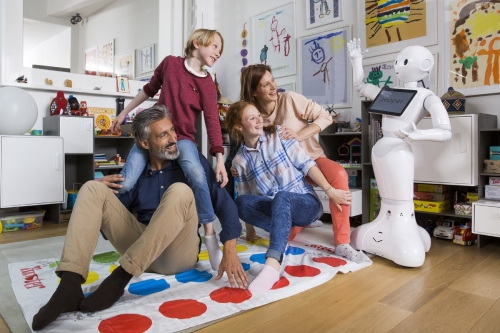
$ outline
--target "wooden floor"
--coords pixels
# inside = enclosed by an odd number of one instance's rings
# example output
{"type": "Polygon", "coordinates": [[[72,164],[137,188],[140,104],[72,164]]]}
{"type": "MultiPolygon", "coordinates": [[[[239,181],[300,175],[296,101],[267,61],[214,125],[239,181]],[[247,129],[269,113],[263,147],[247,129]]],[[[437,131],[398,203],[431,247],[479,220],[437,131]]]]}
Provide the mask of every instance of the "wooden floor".
{"type": "MultiPolygon", "coordinates": [[[[431,249],[423,266],[419,268],[404,268],[384,259],[376,257],[372,266],[353,273],[339,274],[329,282],[305,292],[240,314],[207,327],[199,332],[455,332],[500,332],[500,242],[497,240],[480,249],[475,246],[468,247],[456,245],[450,241],[433,238],[431,249]]],[[[68,224],[56,225],[49,222],[40,229],[0,235],[0,244],[40,238],[64,235],[68,224]]],[[[8,328],[0,317],[0,332],[10,332],[8,328]]]]}

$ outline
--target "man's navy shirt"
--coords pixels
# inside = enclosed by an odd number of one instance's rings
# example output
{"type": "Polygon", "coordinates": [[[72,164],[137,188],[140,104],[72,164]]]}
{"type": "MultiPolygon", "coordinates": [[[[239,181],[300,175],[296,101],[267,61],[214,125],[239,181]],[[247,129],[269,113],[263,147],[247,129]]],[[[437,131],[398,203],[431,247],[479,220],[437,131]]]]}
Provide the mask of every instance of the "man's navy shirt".
{"type": "MultiPolygon", "coordinates": [[[[126,208],[133,213],[136,213],[138,221],[147,225],[157,208],[166,190],[173,184],[177,182],[188,184],[183,172],[176,160],[167,161],[166,167],[160,170],[151,170],[151,166],[148,162],[142,174],[132,189],[118,198],[126,208]]],[[[222,225],[222,230],[220,234],[220,239],[222,243],[238,237],[241,233],[242,228],[239,220],[237,208],[234,202],[228,193],[224,188],[220,188],[220,183],[216,182],[214,172],[206,158],[199,152],[200,160],[207,177],[207,182],[215,213],[222,225]]]]}

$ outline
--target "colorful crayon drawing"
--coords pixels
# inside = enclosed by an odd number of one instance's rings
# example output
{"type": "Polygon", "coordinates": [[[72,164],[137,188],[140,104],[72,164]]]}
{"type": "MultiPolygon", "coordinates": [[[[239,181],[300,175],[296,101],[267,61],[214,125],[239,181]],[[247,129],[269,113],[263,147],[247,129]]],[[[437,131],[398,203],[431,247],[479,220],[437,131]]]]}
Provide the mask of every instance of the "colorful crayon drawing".
{"type": "Polygon", "coordinates": [[[302,91],[303,95],[322,105],[333,104],[337,107],[346,106],[350,104],[351,87],[349,81],[350,72],[348,69],[346,43],[349,38],[349,29],[346,27],[329,32],[316,34],[312,36],[303,37],[300,42],[301,48],[302,84],[302,91]]]}
{"type": "Polygon", "coordinates": [[[253,17],[253,63],[259,63],[269,65],[275,78],[295,74],[295,43],[293,42],[295,38],[294,25],[294,13],[293,2],[286,5],[273,9],[253,17]]]}
{"type": "Polygon", "coordinates": [[[449,83],[454,89],[463,93],[481,93],[498,92],[500,88],[500,0],[487,1],[471,0],[448,1],[446,11],[449,15],[449,20],[446,20],[448,34],[446,36],[446,40],[449,68],[449,83]],[[468,91],[463,89],[486,87],[486,89],[472,89],[468,91]]]}
{"type": "Polygon", "coordinates": [[[365,0],[365,17],[366,39],[367,48],[402,41],[425,36],[427,35],[427,30],[426,21],[427,17],[426,6],[426,0],[365,0]]]}
{"type": "Polygon", "coordinates": [[[306,8],[307,12],[307,18],[306,23],[307,29],[323,25],[342,20],[342,0],[307,0],[306,8]]]}

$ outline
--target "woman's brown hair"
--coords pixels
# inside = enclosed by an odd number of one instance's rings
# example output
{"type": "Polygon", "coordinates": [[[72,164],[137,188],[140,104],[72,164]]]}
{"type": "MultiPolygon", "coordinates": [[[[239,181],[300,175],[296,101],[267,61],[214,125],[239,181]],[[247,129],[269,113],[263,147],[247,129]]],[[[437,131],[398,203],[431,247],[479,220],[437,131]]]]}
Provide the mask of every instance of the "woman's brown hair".
{"type": "Polygon", "coordinates": [[[258,102],[254,96],[252,95],[256,90],[262,78],[266,74],[266,70],[272,74],[270,66],[261,64],[248,65],[242,72],[240,79],[240,100],[250,102],[258,107],[258,102]]]}

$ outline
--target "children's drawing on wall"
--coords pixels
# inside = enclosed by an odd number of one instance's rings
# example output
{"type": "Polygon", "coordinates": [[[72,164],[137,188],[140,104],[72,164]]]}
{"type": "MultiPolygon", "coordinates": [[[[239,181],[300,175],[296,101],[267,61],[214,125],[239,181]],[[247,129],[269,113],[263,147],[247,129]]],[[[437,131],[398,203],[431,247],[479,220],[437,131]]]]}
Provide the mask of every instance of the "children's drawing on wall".
{"type": "Polygon", "coordinates": [[[425,36],[427,35],[427,23],[426,0],[365,0],[365,17],[366,39],[366,44],[368,48],[425,36]]]}
{"type": "Polygon", "coordinates": [[[367,73],[367,77],[365,79],[365,83],[370,83],[381,88],[384,86],[395,87],[398,85],[397,79],[395,74],[394,63],[392,60],[391,62],[387,62],[381,63],[375,65],[371,65],[363,66],[364,72],[367,73]]]}
{"type": "Polygon", "coordinates": [[[294,15],[293,2],[258,15],[253,17],[253,49],[254,63],[259,63],[269,65],[273,72],[273,77],[280,77],[295,74],[295,44],[293,41],[295,36],[294,27],[294,15]]]}
{"type": "Polygon", "coordinates": [[[139,50],[139,75],[153,71],[154,71],[155,67],[155,57],[154,44],[153,44],[140,49],[139,50]]]}
{"type": "Polygon", "coordinates": [[[114,72],[116,77],[117,76],[124,76],[128,78],[129,79],[134,79],[134,67],[135,69],[134,60],[134,51],[123,54],[117,55],[116,54],[114,64],[115,68],[114,72]]]}
{"type": "Polygon", "coordinates": [[[306,0],[307,17],[306,22],[307,29],[331,23],[342,19],[342,0],[306,0]]]}
{"type": "Polygon", "coordinates": [[[349,76],[347,69],[347,55],[346,44],[349,39],[349,31],[347,26],[328,33],[323,33],[301,38],[302,89],[303,95],[322,105],[333,104],[337,107],[344,107],[349,105],[351,92],[348,80],[349,76]]]}
{"type": "Polygon", "coordinates": [[[98,56],[97,75],[105,77],[112,77],[114,68],[113,66],[114,60],[114,40],[106,43],[98,46],[98,56]]]}
{"type": "Polygon", "coordinates": [[[500,3],[496,1],[478,1],[468,0],[452,1],[448,0],[445,11],[450,15],[446,23],[449,33],[445,38],[449,56],[446,61],[449,65],[449,83],[454,89],[465,93],[464,89],[484,87],[488,89],[478,89],[474,92],[481,93],[498,92],[500,83],[500,3]]]}

